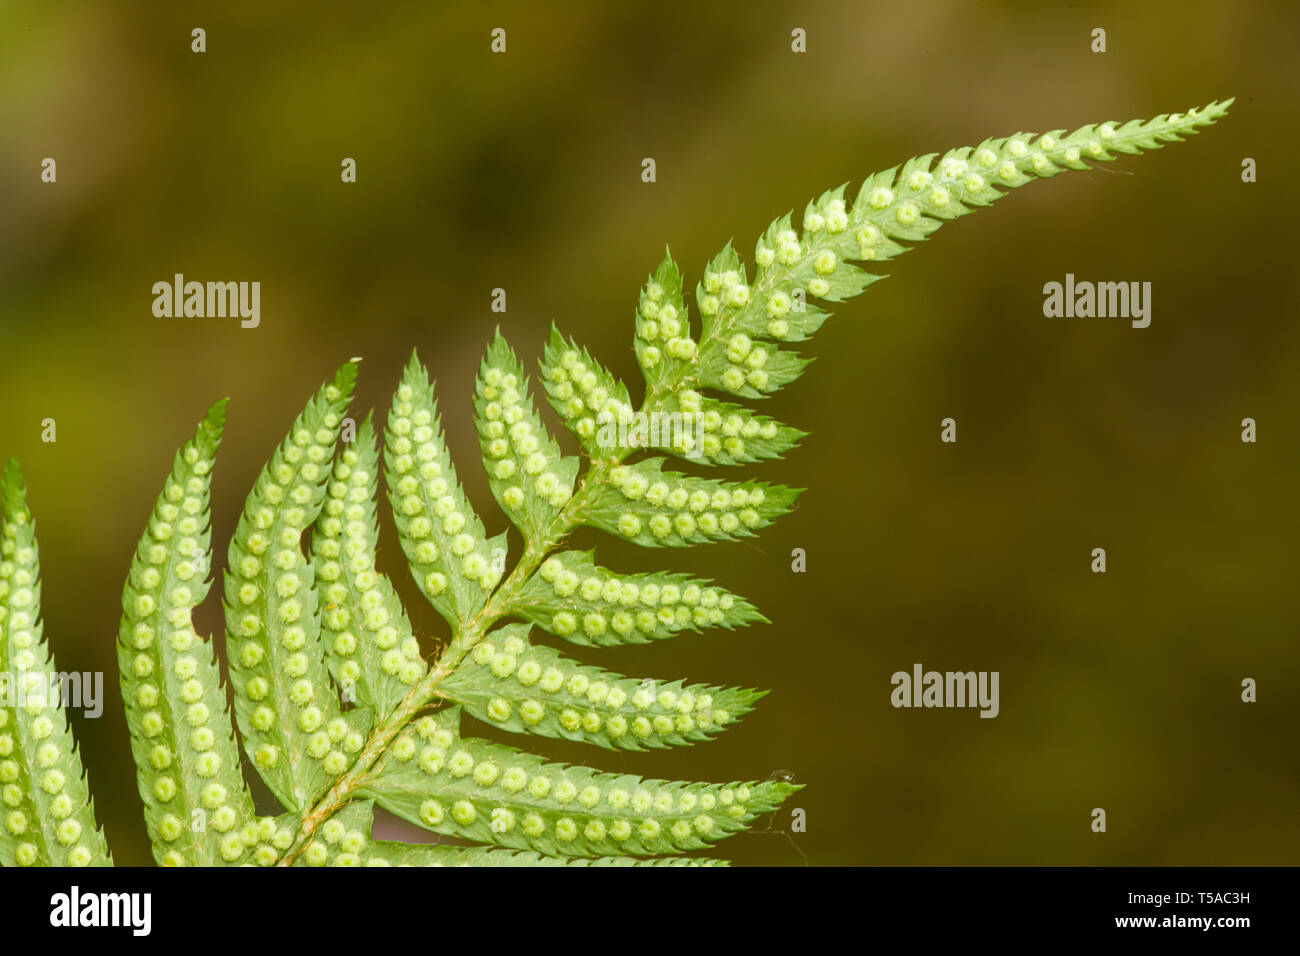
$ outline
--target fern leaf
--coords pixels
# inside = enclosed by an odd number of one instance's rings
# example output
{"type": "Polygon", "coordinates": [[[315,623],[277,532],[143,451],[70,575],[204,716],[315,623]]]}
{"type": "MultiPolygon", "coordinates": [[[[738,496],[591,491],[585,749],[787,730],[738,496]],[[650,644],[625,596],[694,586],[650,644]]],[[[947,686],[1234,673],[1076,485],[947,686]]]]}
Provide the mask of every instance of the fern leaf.
{"type": "Polygon", "coordinates": [[[470,658],[438,686],[440,696],[460,704],[477,719],[507,731],[580,741],[611,749],[643,750],[685,745],[710,739],[750,711],[764,692],[734,688],[630,678],[569,660],[550,647],[532,645],[527,639],[528,625],[505,625],[476,646],[470,658]]]}
{"type": "Polygon", "coordinates": [[[176,458],[135,554],[122,597],[123,612],[117,645],[121,687],[146,823],[155,860],[162,866],[238,864],[247,851],[237,830],[253,815],[253,804],[240,770],[239,755],[212,646],[196,634],[191,614],[207,595],[211,565],[209,503],[211,474],[225,419],[225,400],[215,403],[176,458]]]}
{"type": "Polygon", "coordinates": [[[43,634],[38,550],[34,527],[18,462],[11,459],[0,479],[0,691],[0,793],[4,801],[0,841],[0,864],[7,866],[112,866],[107,846],[96,820],[81,761],[62,704],[63,683],[56,672],[43,634]]]}
{"type": "Polygon", "coordinates": [[[629,466],[618,466],[611,472],[610,481],[591,493],[584,523],[643,546],[680,547],[701,543],[749,537],[791,509],[802,489],[752,481],[736,483],[663,471],[663,458],[649,458],[629,466]]]}
{"type": "Polygon", "coordinates": [[[806,433],[740,405],[704,396],[692,389],[683,389],[665,398],[661,405],[661,421],[669,427],[660,427],[659,441],[653,444],[669,454],[700,464],[730,466],[777,458],[796,446],[806,433]]]}
{"type": "Polygon", "coordinates": [[[545,856],[534,852],[434,844],[413,844],[373,840],[373,800],[363,799],[350,802],[324,825],[296,865],[311,867],[333,866],[338,867],[404,867],[487,866],[491,867],[550,866],[708,866],[726,865],[723,861],[705,858],[673,857],[645,860],[626,857],[571,858],[545,856]]]}
{"type": "Polygon", "coordinates": [[[756,244],[753,282],[730,243],[709,263],[695,293],[703,324],[697,350],[682,341],[672,348],[674,323],[682,324],[677,339],[689,339],[677,266],[666,256],[642,293],[637,316],[636,352],[648,385],[645,410],[667,413],[677,410],[675,393],[704,387],[751,399],[771,393],[799,376],[809,361],[780,345],[809,338],[829,315],[811,299],[837,303],[858,294],[878,278],[848,261],[880,262],[896,256],[933,233],[943,223],[990,204],[1011,188],[1070,169],[1088,169],[1087,160],[1102,162],[1183,139],[1225,115],[1232,99],[1183,114],[1161,115],[1149,120],[1084,126],[1072,133],[1024,134],[987,140],[977,147],[952,149],[941,158],[931,153],[866,178],[851,209],[845,205],[845,186],[830,190],[806,207],[800,235],[788,214],[775,220],[756,244]],[[667,333],[658,317],[666,303],[672,316],[667,333]],[[681,356],[670,361],[665,356],[670,350],[681,356]]]}
{"type": "MultiPolygon", "coordinates": [[[[706,741],[748,712],[763,694],[754,690],[627,677],[578,662],[528,639],[534,625],[574,644],[607,646],[663,640],[685,629],[742,626],[763,618],[750,603],[708,582],[670,571],[623,575],[596,565],[592,551],[563,550],[569,534],[588,525],[642,546],[677,547],[749,537],[794,507],[800,489],[751,481],[725,481],[665,471],[666,455],[708,466],[737,466],[782,456],[805,433],[708,391],[756,400],[795,380],[810,362],[789,347],[812,336],[830,314],[822,306],[858,295],[880,277],[854,263],[883,262],[1020,184],[1182,139],[1225,114],[1231,101],[1182,114],[984,141],[976,147],[926,154],[866,178],[850,208],[843,185],[809,202],[798,225],[789,213],[774,220],[757,242],[753,277],[730,243],[709,262],[695,288],[699,328],[688,317],[682,272],[667,254],[641,290],[633,346],[647,389],[635,414],[625,384],[554,328],[540,367],[546,395],[590,461],[584,476],[543,427],[519,360],[499,333],[488,347],[476,383],[476,423],[491,491],[525,539],[523,555],[505,578],[506,533],[489,539],[457,481],[444,441],[429,376],[413,353],[384,427],[384,464],[399,539],[416,583],[453,630],[436,663],[426,664],[394,587],[376,567],[378,450],[371,416],[352,445],[334,453],[357,373],[354,359],[315,395],[257,479],[229,547],[224,607],[235,715],[247,754],[286,812],[258,817],[243,778],[213,649],[193,631],[193,612],[208,590],[210,476],[225,416],[219,401],[176,457],[128,573],[117,647],[139,785],[155,856],[163,864],[591,866],[718,865],[721,861],[684,856],[744,829],[800,788],[786,781],[717,784],[659,780],[571,765],[462,733],[464,715],[501,730],[633,751],[706,741]],[[376,805],[441,835],[478,845],[398,844],[373,839],[376,805]]],[[[109,864],[64,712],[51,697],[60,690],[42,637],[36,541],[16,462],[0,478],[0,737],[0,864],[109,864]]]]}
{"type": "Polygon", "coordinates": [[[541,546],[549,529],[571,497],[579,465],[577,458],[563,456],[538,416],[528,394],[525,370],[498,330],[484,358],[476,383],[475,418],[491,492],[505,513],[521,531],[529,548],[541,546]]]}
{"type": "Polygon", "coordinates": [[[288,810],[301,809],[351,763],[363,744],[362,715],[343,716],[329,677],[320,640],[320,616],[312,563],[302,554],[302,535],[316,520],[321,509],[333,451],[357,375],[357,364],[348,362],[317,392],[262,472],[248,498],[229,549],[229,566],[225,578],[226,626],[236,715],[247,753],[268,787],[288,810]]]}
{"type": "Polygon", "coordinates": [[[758,815],[771,812],[798,786],[782,781],[720,785],[643,779],[637,776],[602,773],[588,768],[548,763],[542,758],[507,746],[459,736],[460,707],[452,707],[416,721],[414,733],[408,731],[396,740],[378,776],[364,787],[364,794],[389,811],[437,833],[510,848],[564,856],[649,855],[697,850],[745,828],[758,815]]]}
{"type": "Polygon", "coordinates": [[[726,861],[693,857],[663,857],[644,859],[622,856],[585,858],[579,857],[551,857],[528,851],[515,851],[482,847],[463,847],[447,845],[409,844],[387,841],[374,841],[363,865],[370,866],[398,866],[431,867],[453,866],[474,867],[705,867],[727,866],[726,861]]]}
{"type": "Polygon", "coordinates": [[[692,375],[698,352],[697,342],[691,335],[690,322],[683,296],[682,272],[667,253],[643,288],[636,316],[634,351],[647,386],[647,394],[652,396],[666,389],[676,387],[692,375]]]}
{"type": "Polygon", "coordinates": [[[560,551],[549,557],[522,587],[512,606],[511,613],[575,644],[604,646],[644,642],[667,638],[684,629],[699,630],[708,627],[732,628],[767,620],[747,601],[706,581],[677,573],[617,574],[595,564],[593,552],[560,551]]]}
{"type": "Polygon", "coordinates": [[[506,534],[487,540],[481,521],[465,498],[446,449],[427,372],[413,353],[394,397],[385,435],[386,478],[394,517],[402,547],[418,587],[440,614],[456,629],[480,610],[502,576],[506,549],[506,534]]]}
{"type": "Polygon", "coordinates": [[[631,417],[634,411],[626,385],[592,357],[588,352],[566,338],[553,326],[550,340],[545,348],[542,364],[542,378],[550,403],[593,460],[607,459],[614,450],[610,443],[602,441],[601,429],[631,417]]]}
{"type": "Polygon", "coordinates": [[[375,510],[378,476],[378,454],[371,416],[366,416],[353,441],[338,458],[312,538],[313,561],[323,600],[322,632],[329,671],[342,690],[342,699],[381,715],[390,713],[427,671],[405,611],[389,578],[375,569],[378,532],[375,510]]]}

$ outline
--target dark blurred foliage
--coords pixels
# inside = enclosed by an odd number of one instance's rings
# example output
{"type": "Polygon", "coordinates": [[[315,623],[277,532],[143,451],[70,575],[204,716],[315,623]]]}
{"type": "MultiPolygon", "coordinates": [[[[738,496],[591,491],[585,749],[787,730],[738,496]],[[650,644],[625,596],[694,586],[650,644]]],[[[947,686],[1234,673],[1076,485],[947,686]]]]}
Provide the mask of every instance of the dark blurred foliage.
{"type": "MultiPolygon", "coordinates": [[[[451,449],[492,533],[503,527],[479,470],[469,402],[476,363],[496,324],[531,362],[555,321],[635,384],[630,325],[638,287],[669,244],[693,286],[705,261],[732,236],[746,256],[768,221],[825,189],[916,155],[1011,133],[1149,116],[1236,95],[1232,114],[1188,143],[1028,187],[887,266],[892,278],[842,308],[811,344],[817,363],[764,409],[814,433],[792,457],[764,468],[764,477],[809,487],[799,510],[750,543],[650,554],[588,534],[607,566],[693,569],[757,600],[772,624],[585,657],[624,672],[774,688],[754,715],[717,742],[683,751],[621,756],[553,746],[550,753],[658,776],[752,779],[786,767],[808,786],[790,804],[807,809],[807,834],[737,836],[720,854],[749,863],[981,863],[1294,864],[1300,851],[1296,619],[1299,335],[1294,304],[1296,7],[1271,3],[522,4],[241,2],[220,5],[9,2],[0,7],[0,453],[22,459],[40,532],[47,633],[61,668],[108,671],[109,706],[100,720],[74,719],[98,805],[120,863],[149,861],[115,677],[114,639],[127,563],[173,453],[214,398],[232,398],[214,496],[215,540],[224,544],[258,469],[314,387],[350,355],[366,357],[356,408],[385,407],[405,356],[416,346],[436,377],[451,449]],[[889,675],[913,664],[1001,672],[1001,715],[891,709],[889,675]],[[232,320],[154,318],[150,286],[175,274],[262,283],[262,327],[243,331],[232,320]],[[1152,281],[1153,324],[1043,318],[1041,286],[1069,272],[1083,279],[1152,281]],[[509,53],[490,55],[488,32],[505,26],[509,53]],[[1091,548],[1108,549],[1109,573],[1089,573],[1091,548]],[[58,159],[58,185],[38,182],[44,156],[58,159]],[[944,416],[958,419],[959,443],[938,442],[944,416]],[[1244,156],[1259,161],[1259,183],[1239,182],[1244,156]],[[189,52],[191,27],[207,29],[207,54],[189,52]],[[1259,681],[1259,703],[1238,700],[1244,676],[1259,681]],[[508,313],[489,312],[490,290],[508,289],[508,313]],[[357,159],[359,183],[340,183],[342,157],[357,159]],[[1093,27],[1108,30],[1109,53],[1089,52],[1093,27]],[[1238,440],[1245,416],[1259,421],[1258,444],[1238,440]],[[1090,833],[1092,808],[1107,809],[1109,833],[1090,833]],[[808,53],[789,52],[794,26],[808,30],[808,53]],[[42,418],[58,420],[58,443],[40,443],[42,418]],[[808,550],[807,574],[790,573],[793,547],[808,550]],[[639,181],[644,156],[657,159],[658,183],[639,181]]],[[[444,630],[410,584],[387,528],[382,557],[431,643],[444,630]]],[[[221,631],[216,592],[201,611],[201,630],[221,631]]]]}

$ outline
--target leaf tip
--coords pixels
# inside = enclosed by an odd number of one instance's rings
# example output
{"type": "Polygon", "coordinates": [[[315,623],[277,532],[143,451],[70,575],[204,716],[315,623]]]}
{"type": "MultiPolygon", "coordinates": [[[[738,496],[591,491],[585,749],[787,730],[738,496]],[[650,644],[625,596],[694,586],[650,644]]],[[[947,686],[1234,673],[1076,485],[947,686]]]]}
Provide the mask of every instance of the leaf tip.
{"type": "Polygon", "coordinates": [[[203,424],[213,429],[219,434],[224,428],[227,418],[229,398],[224,397],[212,403],[204,417],[203,424]]]}
{"type": "Polygon", "coordinates": [[[21,467],[16,457],[11,457],[8,461],[0,480],[0,503],[3,507],[4,515],[11,516],[25,508],[25,492],[21,467]]]}
{"type": "Polygon", "coordinates": [[[341,366],[335,373],[332,384],[340,392],[343,397],[349,397],[355,385],[359,374],[359,358],[352,358],[341,366]]]}

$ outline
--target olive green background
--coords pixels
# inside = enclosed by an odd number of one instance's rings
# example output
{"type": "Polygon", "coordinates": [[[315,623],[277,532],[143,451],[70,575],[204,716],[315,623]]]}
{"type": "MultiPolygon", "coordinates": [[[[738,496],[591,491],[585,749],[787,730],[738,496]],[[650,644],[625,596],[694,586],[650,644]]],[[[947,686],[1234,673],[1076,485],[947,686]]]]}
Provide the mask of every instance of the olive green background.
{"type": "MultiPolygon", "coordinates": [[[[763,409],[813,433],[788,459],[745,472],[808,487],[798,510],[752,541],[656,553],[584,533],[609,567],[691,569],[756,600],[772,624],[583,656],[626,673],[773,688],[755,713],[714,743],[668,752],[620,755],[546,743],[547,753],[656,776],[745,780],[785,768],[807,787],[788,804],[807,810],[807,833],[735,836],[718,854],[747,864],[1284,864],[1300,859],[1296,592],[1300,347],[1295,305],[1296,7],[1272,3],[471,4],[267,2],[220,4],[8,2],[0,6],[0,453],[23,461],[41,544],[46,631],[62,670],[105,670],[108,704],[101,720],[73,718],[100,815],[119,863],[150,861],[116,684],[114,642],[127,563],[172,455],[215,397],[232,399],[214,490],[215,538],[223,547],[258,469],[312,391],[345,358],[365,356],[356,409],[385,408],[404,359],[416,346],[436,378],[450,447],[492,534],[505,525],[487,493],[470,416],[473,373],[496,324],[532,364],[554,320],[637,388],[630,333],[638,288],[669,243],[692,288],[706,260],[732,236],[746,258],[767,222],[825,189],[917,155],[1000,135],[1155,115],[1236,95],[1230,116],[1184,144],[1025,187],[886,266],[891,278],[840,309],[809,346],[818,361],[763,409]],[[912,666],[1001,672],[1001,715],[891,708],[889,676],[912,666]],[[197,280],[260,280],[262,327],[243,331],[234,320],[154,318],[150,286],[178,272],[197,280]],[[1152,324],[1042,316],[1042,286],[1070,272],[1080,279],[1153,282],[1152,324]],[[508,54],[489,54],[489,30],[507,28],[508,54]],[[207,28],[208,53],[189,52],[191,27],[207,28]],[[959,443],[940,444],[939,421],[957,419],[959,443]],[[57,185],[38,181],[44,156],[58,159],[57,185]],[[341,158],[357,159],[359,183],[340,183],[341,158]],[[492,288],[508,289],[508,313],[489,311],[492,288]],[[1258,680],[1259,703],[1240,702],[1242,678],[1258,680]],[[1107,574],[1089,572],[1094,546],[1108,550],[1107,574]],[[794,26],[808,30],[808,53],[789,51],[794,26]],[[1259,183],[1239,181],[1245,156],[1258,160],[1259,183]],[[1245,416],[1258,420],[1258,444],[1239,441],[1245,416]],[[1108,53],[1089,52],[1095,26],[1108,30],[1108,53]],[[1092,808],[1107,809],[1108,833],[1090,832],[1092,808]],[[40,443],[44,417],[57,419],[57,444],[40,443]],[[656,158],[658,182],[640,182],[645,156],[656,158]],[[807,573],[791,573],[794,547],[807,549],[807,573]]],[[[381,553],[425,638],[442,636],[442,622],[417,595],[386,524],[381,553]]],[[[218,587],[200,611],[201,632],[221,631],[218,587]]]]}

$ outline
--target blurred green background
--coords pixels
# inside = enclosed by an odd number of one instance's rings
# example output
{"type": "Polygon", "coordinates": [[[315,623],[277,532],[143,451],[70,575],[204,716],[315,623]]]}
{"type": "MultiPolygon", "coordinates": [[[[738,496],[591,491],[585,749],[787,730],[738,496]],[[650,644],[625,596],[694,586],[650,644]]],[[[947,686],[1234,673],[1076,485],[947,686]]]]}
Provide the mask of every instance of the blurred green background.
{"type": "MultiPolygon", "coordinates": [[[[1236,95],[1230,116],[1182,145],[1029,186],[887,266],[892,278],[842,307],[812,343],[815,366],[763,409],[813,434],[762,476],[810,488],[797,511],[751,542],[652,554],[590,534],[604,564],[633,571],[671,562],[756,599],[772,624],[583,656],[623,672],[773,688],[757,711],[715,743],[672,752],[610,755],[551,745],[550,754],[658,776],[747,779],[785,768],[807,786],[789,805],[807,810],[807,833],[736,836],[719,854],[748,864],[1285,864],[1300,859],[1296,581],[1300,352],[1294,293],[1297,8],[1292,4],[915,2],[799,5],[233,2],[220,5],[9,2],[0,5],[0,453],[23,461],[40,536],[47,634],[62,669],[107,671],[108,707],[100,720],[74,719],[100,813],[119,863],[150,861],[116,683],[114,642],[127,563],[172,456],[213,398],[232,398],[214,492],[215,538],[223,547],[256,472],[309,394],[346,357],[365,356],[356,409],[385,408],[405,357],[416,346],[436,378],[451,450],[492,534],[504,527],[480,472],[470,404],[473,372],[496,324],[531,362],[555,321],[636,386],[630,324],[639,286],[669,243],[692,288],[705,261],[732,236],[746,257],[769,220],[833,186],[917,155],[1000,135],[1155,115],[1236,95]],[[1001,672],[1001,715],[890,708],[890,676],[912,666],[1001,672]],[[242,331],[235,320],[154,318],[150,286],[178,271],[194,278],[262,282],[262,326],[242,331]],[[1081,279],[1153,282],[1152,324],[1043,318],[1041,286],[1069,272],[1081,279]],[[1089,573],[1091,548],[1107,548],[1109,573],[1089,573]],[[489,30],[508,30],[508,53],[489,54],[489,30]],[[959,443],[940,444],[939,420],[957,419],[959,443]],[[57,158],[58,184],[38,181],[43,157],[57,158]],[[356,158],[359,182],[340,183],[341,158],[356,158]],[[1089,52],[1091,29],[1107,29],[1109,52],[1089,52]],[[492,288],[508,289],[508,313],[489,311],[492,288]],[[206,28],[208,53],[189,52],[192,27],[206,28]],[[1257,445],[1239,441],[1245,416],[1260,423],[1257,445]],[[1240,702],[1240,681],[1258,680],[1259,703],[1240,702]],[[1258,184],[1239,181],[1245,156],[1258,160],[1258,184]],[[1107,809],[1108,833],[1090,832],[1092,808],[1107,809]],[[792,28],[807,30],[808,53],[790,52],[792,28]],[[57,444],[39,441],[43,418],[57,419],[57,444]],[[807,549],[808,572],[791,573],[793,547],[807,549]],[[640,182],[645,156],[656,158],[658,182],[640,182]]],[[[382,556],[426,638],[441,636],[441,621],[420,599],[386,525],[382,556]]],[[[222,630],[217,587],[199,615],[202,634],[222,630]]]]}

